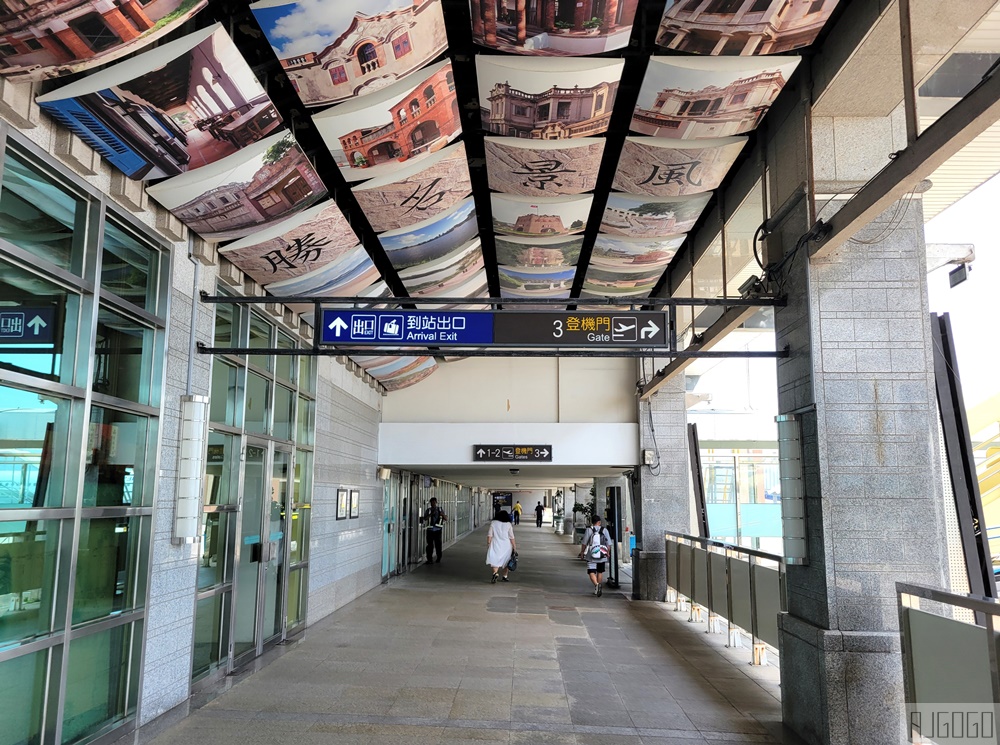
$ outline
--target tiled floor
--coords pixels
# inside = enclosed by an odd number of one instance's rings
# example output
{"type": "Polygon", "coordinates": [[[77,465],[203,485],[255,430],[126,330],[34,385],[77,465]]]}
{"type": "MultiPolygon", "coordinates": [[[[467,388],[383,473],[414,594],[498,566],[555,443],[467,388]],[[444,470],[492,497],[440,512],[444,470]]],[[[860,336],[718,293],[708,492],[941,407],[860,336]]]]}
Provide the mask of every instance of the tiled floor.
{"type": "Polygon", "coordinates": [[[792,738],[782,739],[777,668],[752,668],[748,649],[726,650],[723,635],[709,635],[667,605],[632,601],[628,592],[606,590],[602,598],[594,597],[570,539],[524,523],[516,529],[521,564],[510,583],[489,584],[483,528],[446,551],[442,563],[422,567],[369,593],[311,628],[300,642],[284,647],[279,657],[155,737],[155,745],[210,742],[214,745],[341,745],[503,743],[602,745],[706,745],[710,743],[792,743],[792,738]]]}

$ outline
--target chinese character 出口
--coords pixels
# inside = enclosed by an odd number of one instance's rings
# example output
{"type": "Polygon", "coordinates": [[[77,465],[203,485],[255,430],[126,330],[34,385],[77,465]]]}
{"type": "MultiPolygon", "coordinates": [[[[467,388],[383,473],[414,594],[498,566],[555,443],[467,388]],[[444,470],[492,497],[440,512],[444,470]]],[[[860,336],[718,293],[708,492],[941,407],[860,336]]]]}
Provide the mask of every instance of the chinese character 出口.
{"type": "Polygon", "coordinates": [[[554,159],[543,159],[529,162],[522,165],[525,170],[511,171],[516,175],[525,175],[526,179],[521,182],[523,186],[534,188],[544,191],[546,184],[551,183],[557,186],[563,186],[563,182],[559,180],[559,174],[576,173],[573,169],[564,168],[562,162],[554,159]]]}
{"type": "Polygon", "coordinates": [[[316,261],[320,257],[323,248],[331,243],[331,239],[327,237],[318,237],[313,233],[309,233],[301,238],[296,238],[282,249],[276,249],[260,256],[271,265],[272,274],[276,272],[279,268],[296,269],[308,263],[316,261]]]}
{"type": "Polygon", "coordinates": [[[689,161],[689,162],[673,164],[666,166],[655,164],[649,176],[638,184],[650,184],[654,186],[664,186],[675,184],[682,186],[687,185],[697,187],[702,185],[699,177],[696,181],[695,171],[701,164],[700,160],[689,161]]]}

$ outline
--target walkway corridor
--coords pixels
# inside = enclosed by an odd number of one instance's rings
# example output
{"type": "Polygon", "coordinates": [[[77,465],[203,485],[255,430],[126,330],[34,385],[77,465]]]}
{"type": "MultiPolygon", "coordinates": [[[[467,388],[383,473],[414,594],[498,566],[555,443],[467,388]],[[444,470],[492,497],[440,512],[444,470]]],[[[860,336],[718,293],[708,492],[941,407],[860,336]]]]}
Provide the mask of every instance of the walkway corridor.
{"type": "Polygon", "coordinates": [[[782,743],[776,668],[752,669],[748,649],[725,650],[722,635],[708,635],[662,604],[632,602],[627,594],[609,590],[595,598],[569,538],[523,523],[515,529],[521,564],[510,583],[489,584],[489,570],[485,565],[486,531],[484,527],[445,551],[442,563],[422,567],[360,598],[308,630],[303,640],[283,648],[278,658],[195,711],[151,741],[157,745],[188,745],[194,741],[219,745],[330,745],[538,743],[593,745],[705,745],[709,743],[782,743]]]}

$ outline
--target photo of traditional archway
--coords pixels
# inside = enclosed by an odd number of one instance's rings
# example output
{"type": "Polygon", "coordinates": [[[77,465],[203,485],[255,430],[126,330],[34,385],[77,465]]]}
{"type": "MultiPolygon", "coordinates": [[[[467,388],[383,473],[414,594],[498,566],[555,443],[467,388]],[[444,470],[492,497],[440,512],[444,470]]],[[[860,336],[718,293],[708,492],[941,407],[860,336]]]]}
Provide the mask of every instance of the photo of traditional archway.
{"type": "Polygon", "coordinates": [[[651,57],[630,125],[631,130],[643,134],[680,139],[701,139],[743,134],[755,129],[798,65],[800,57],[764,58],[717,58],[651,57]]]}
{"type": "Polygon", "coordinates": [[[330,150],[342,174],[349,183],[387,175],[398,169],[400,164],[419,158],[425,158],[445,147],[461,133],[461,124],[451,63],[446,61],[421,70],[378,92],[331,108],[313,116],[313,121],[330,150]]]}
{"type": "Polygon", "coordinates": [[[156,179],[182,174],[218,161],[280,129],[281,118],[252,71],[219,23],[79,80],[36,99],[40,107],[79,136],[112,165],[133,179],[156,179]]]}
{"type": "Polygon", "coordinates": [[[419,69],[445,51],[447,44],[441,0],[371,0],[367,2],[336,0],[264,0],[251,5],[250,9],[303,103],[308,107],[324,106],[375,92],[419,69]]]}
{"type": "Polygon", "coordinates": [[[501,234],[534,237],[554,237],[584,232],[586,225],[593,199],[592,195],[558,198],[532,198],[495,194],[491,194],[492,215],[494,231],[501,234]]]}
{"type": "Polygon", "coordinates": [[[581,56],[619,49],[628,45],[639,0],[578,0],[574,2],[555,0],[471,0],[472,33],[474,41],[483,46],[506,52],[528,55],[559,56],[581,56]]]}
{"type": "Polygon", "coordinates": [[[512,138],[549,140],[585,137],[605,132],[608,127],[624,64],[624,60],[606,59],[553,59],[541,60],[480,55],[476,59],[477,74],[482,126],[486,131],[512,138]]]}

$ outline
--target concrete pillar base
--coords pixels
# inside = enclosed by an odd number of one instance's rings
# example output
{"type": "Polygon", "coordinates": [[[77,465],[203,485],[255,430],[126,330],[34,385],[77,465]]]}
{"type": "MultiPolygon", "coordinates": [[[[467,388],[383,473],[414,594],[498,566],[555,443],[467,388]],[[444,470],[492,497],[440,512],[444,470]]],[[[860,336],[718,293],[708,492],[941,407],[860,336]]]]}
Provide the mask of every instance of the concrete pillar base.
{"type": "Polygon", "coordinates": [[[905,742],[905,716],[900,704],[904,697],[899,634],[894,632],[847,632],[823,629],[785,613],[779,616],[779,655],[782,681],[795,681],[794,685],[782,685],[783,722],[810,745],[852,745],[856,743],[890,743],[905,742]]]}
{"type": "Polygon", "coordinates": [[[643,551],[637,549],[633,555],[633,598],[639,600],[646,600],[660,602],[665,601],[667,589],[666,576],[665,552],[643,551]]]}

